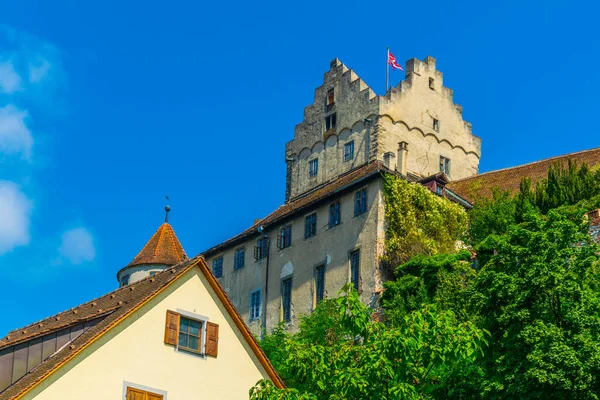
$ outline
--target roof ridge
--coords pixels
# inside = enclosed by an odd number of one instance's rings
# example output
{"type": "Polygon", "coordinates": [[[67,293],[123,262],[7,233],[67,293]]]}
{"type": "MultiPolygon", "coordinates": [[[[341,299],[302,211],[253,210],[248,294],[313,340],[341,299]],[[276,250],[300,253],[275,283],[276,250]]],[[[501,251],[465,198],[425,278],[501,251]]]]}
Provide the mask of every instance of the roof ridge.
{"type": "Polygon", "coordinates": [[[558,159],[565,158],[595,151],[600,151],[600,147],[574,152],[561,155],[554,156],[547,158],[515,166],[509,167],[483,172],[483,173],[463,178],[457,180],[453,180],[452,183],[455,183],[464,181],[489,174],[494,173],[511,170],[528,166],[558,159]]]}
{"type": "MultiPolygon", "coordinates": [[[[126,290],[137,285],[141,282],[144,282],[152,277],[148,276],[135,282],[130,285],[120,287],[112,291],[66,310],[58,312],[53,315],[29,324],[25,326],[14,329],[8,332],[5,336],[0,338],[0,346],[3,346],[2,340],[14,333],[19,331],[26,330],[31,327],[50,320],[90,304],[95,303],[102,299],[126,290]]],[[[191,259],[185,260],[166,269],[161,271],[158,271],[154,276],[160,275],[178,267],[185,262],[194,260],[201,256],[199,255],[191,259]]]]}

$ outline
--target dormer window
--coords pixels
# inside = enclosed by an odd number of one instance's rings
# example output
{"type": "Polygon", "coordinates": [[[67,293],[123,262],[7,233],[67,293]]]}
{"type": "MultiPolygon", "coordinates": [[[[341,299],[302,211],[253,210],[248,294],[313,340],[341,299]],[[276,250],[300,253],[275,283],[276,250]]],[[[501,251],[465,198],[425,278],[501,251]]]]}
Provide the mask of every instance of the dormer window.
{"type": "Polygon", "coordinates": [[[329,90],[328,90],[326,98],[326,104],[325,102],[326,108],[326,112],[330,112],[335,104],[334,90],[333,88],[329,90]]]}
{"type": "Polygon", "coordinates": [[[438,119],[434,118],[432,118],[432,126],[435,131],[438,132],[440,131],[440,121],[438,119]]]}
{"type": "Polygon", "coordinates": [[[328,131],[334,129],[336,126],[336,114],[334,113],[325,118],[325,131],[328,131]]]}
{"type": "Polygon", "coordinates": [[[434,84],[434,80],[433,78],[429,78],[429,87],[431,90],[435,90],[434,84]]]}

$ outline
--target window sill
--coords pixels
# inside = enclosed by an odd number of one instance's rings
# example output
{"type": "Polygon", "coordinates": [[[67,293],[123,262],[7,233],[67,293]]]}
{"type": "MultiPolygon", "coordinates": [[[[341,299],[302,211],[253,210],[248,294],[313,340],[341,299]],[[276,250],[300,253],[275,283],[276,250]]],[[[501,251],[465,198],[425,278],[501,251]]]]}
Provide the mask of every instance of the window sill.
{"type": "Polygon", "coordinates": [[[236,268],[235,267],[233,271],[236,272],[241,270],[245,268],[245,263],[243,266],[236,268]]]}
{"type": "Polygon", "coordinates": [[[184,348],[177,346],[176,345],[175,350],[176,352],[180,352],[182,353],[191,355],[202,358],[206,358],[206,354],[202,353],[198,351],[195,351],[191,349],[184,348]]]}
{"type": "Polygon", "coordinates": [[[341,225],[343,223],[341,222],[333,226],[329,226],[328,229],[328,230],[332,230],[341,225]]]}

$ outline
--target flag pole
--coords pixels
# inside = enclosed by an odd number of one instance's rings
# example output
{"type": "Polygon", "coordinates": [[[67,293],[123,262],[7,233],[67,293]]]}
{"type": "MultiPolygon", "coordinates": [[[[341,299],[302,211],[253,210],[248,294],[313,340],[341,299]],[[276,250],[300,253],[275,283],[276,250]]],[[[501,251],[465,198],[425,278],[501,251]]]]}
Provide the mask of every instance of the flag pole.
{"type": "Polygon", "coordinates": [[[386,67],[386,94],[389,89],[389,47],[387,47],[386,67]]]}

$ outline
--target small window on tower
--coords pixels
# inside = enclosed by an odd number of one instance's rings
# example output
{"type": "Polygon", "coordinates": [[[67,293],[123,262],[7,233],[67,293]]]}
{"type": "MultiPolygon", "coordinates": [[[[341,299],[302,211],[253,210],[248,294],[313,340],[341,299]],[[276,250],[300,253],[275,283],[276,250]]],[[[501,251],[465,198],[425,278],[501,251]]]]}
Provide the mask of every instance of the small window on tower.
{"type": "Polygon", "coordinates": [[[447,175],[451,176],[450,175],[451,160],[448,158],[441,156],[440,157],[439,170],[447,175]]]}
{"type": "Polygon", "coordinates": [[[328,89],[326,100],[326,112],[330,112],[335,104],[334,90],[333,88],[329,90],[328,89]]]}
{"type": "Polygon", "coordinates": [[[433,90],[435,89],[434,84],[434,80],[433,78],[429,78],[429,88],[433,90]]]}
{"type": "Polygon", "coordinates": [[[438,119],[432,118],[433,121],[432,126],[435,131],[438,132],[440,131],[440,121],[438,119]]]}
{"type": "Polygon", "coordinates": [[[336,114],[334,113],[325,118],[325,130],[328,131],[335,128],[336,126],[336,114]]]}

